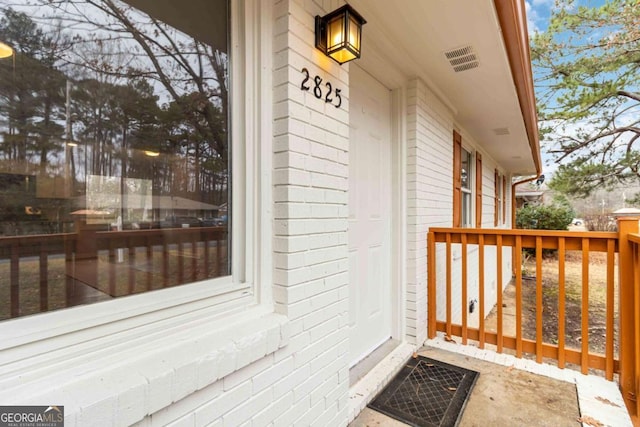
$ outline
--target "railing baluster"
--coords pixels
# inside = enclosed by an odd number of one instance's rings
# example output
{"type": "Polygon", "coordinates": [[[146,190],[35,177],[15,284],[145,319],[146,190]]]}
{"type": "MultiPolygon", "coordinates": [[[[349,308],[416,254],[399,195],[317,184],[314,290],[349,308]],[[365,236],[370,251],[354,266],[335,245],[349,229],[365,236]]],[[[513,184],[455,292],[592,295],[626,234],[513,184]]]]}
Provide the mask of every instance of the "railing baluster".
{"type": "MultiPolygon", "coordinates": [[[[222,276],[222,244],[226,240],[222,240],[220,234],[218,234],[216,238],[216,275],[218,276],[222,276]]],[[[435,253],[433,256],[435,257],[435,253]]]]}
{"type": "Polygon", "coordinates": [[[542,240],[541,236],[536,236],[535,250],[536,252],[536,360],[538,363],[542,363],[543,326],[543,321],[542,317],[543,313],[543,300],[542,277],[542,240]]]}
{"type": "Polygon", "coordinates": [[[589,256],[589,238],[582,238],[582,290],[581,327],[582,328],[581,335],[581,371],[584,375],[588,373],[589,339],[589,256]]]}
{"type": "Polygon", "coordinates": [[[484,242],[484,235],[482,234],[478,236],[478,251],[479,269],[478,267],[479,275],[479,348],[484,349],[485,345],[485,323],[484,319],[485,315],[485,300],[484,257],[485,253],[484,242]]]}
{"type": "Polygon", "coordinates": [[[209,278],[210,272],[210,241],[209,239],[211,235],[211,233],[207,233],[205,238],[204,241],[204,275],[205,279],[209,278]]]}
{"type": "Polygon", "coordinates": [[[198,259],[197,252],[197,237],[194,233],[191,237],[191,254],[192,258],[191,269],[192,269],[191,276],[191,281],[196,281],[198,280],[197,275],[197,269],[198,271],[197,264],[198,259]]]}
{"type": "Polygon", "coordinates": [[[164,237],[162,247],[162,255],[163,259],[162,266],[162,277],[163,287],[167,287],[169,283],[169,254],[168,250],[169,250],[166,238],[164,237]]]}
{"type": "Polygon", "coordinates": [[[116,255],[115,240],[111,239],[109,242],[108,256],[109,268],[108,273],[109,287],[109,291],[110,295],[115,296],[116,294],[116,271],[117,267],[116,262],[116,255]]]}
{"type": "Polygon", "coordinates": [[[126,241],[128,249],[128,275],[129,279],[128,288],[128,295],[134,294],[135,290],[136,281],[135,272],[136,251],[135,244],[128,237],[126,241]]]}
{"type": "Polygon", "coordinates": [[[461,249],[462,253],[461,260],[462,277],[461,284],[461,305],[462,311],[461,313],[462,317],[462,344],[465,345],[467,344],[467,311],[468,289],[467,248],[467,235],[462,233],[461,238],[461,249]]]}
{"type": "Polygon", "coordinates": [[[146,277],[146,286],[147,290],[152,290],[153,281],[152,283],[154,265],[153,252],[153,243],[150,237],[145,238],[146,250],[146,262],[147,266],[146,277]]]}
{"type": "Polygon", "coordinates": [[[515,256],[516,282],[516,357],[521,358],[523,353],[522,330],[522,236],[516,236],[515,256]]]}
{"type": "MultiPolygon", "coordinates": [[[[428,282],[428,335],[431,340],[436,337],[437,321],[436,316],[436,270],[436,249],[435,234],[429,231],[427,241],[427,246],[428,282]]],[[[219,242],[216,250],[219,252],[219,242]]]]}
{"type": "Polygon", "coordinates": [[[19,281],[19,247],[18,243],[11,244],[11,253],[10,276],[10,288],[11,310],[11,318],[18,317],[20,312],[19,281]]]}
{"type": "Polygon", "coordinates": [[[497,346],[497,352],[502,354],[503,350],[503,285],[502,287],[503,279],[502,275],[503,262],[502,257],[503,248],[502,235],[498,234],[496,240],[497,275],[496,283],[497,295],[497,346]]]}
{"type": "Polygon", "coordinates": [[[216,242],[216,275],[221,277],[222,273],[222,245],[225,241],[221,239],[220,240],[219,236],[216,242]]]}
{"type": "Polygon", "coordinates": [[[40,296],[40,311],[44,312],[48,311],[48,255],[44,245],[41,241],[40,245],[39,268],[40,290],[39,288],[40,296]]]}
{"type": "Polygon", "coordinates": [[[452,259],[451,240],[451,233],[447,233],[446,238],[446,335],[451,336],[452,311],[451,306],[452,287],[451,278],[452,259]]]}
{"type": "Polygon", "coordinates": [[[178,263],[178,283],[183,283],[184,281],[184,264],[185,260],[184,255],[184,245],[182,236],[181,234],[178,240],[178,253],[177,257],[178,263]]]}
{"type": "Polygon", "coordinates": [[[565,330],[566,321],[565,317],[566,313],[566,288],[565,284],[566,280],[565,273],[565,263],[566,251],[565,246],[566,242],[564,237],[560,237],[558,244],[559,247],[558,252],[558,368],[564,368],[566,363],[565,346],[566,331],[565,330]]]}
{"type": "Polygon", "coordinates": [[[614,304],[615,284],[614,280],[615,260],[615,240],[609,239],[607,242],[607,266],[606,297],[606,341],[605,348],[606,362],[605,375],[608,380],[612,381],[614,372],[614,304]]]}
{"type": "Polygon", "coordinates": [[[72,273],[75,268],[75,260],[74,255],[76,252],[77,244],[77,240],[73,239],[65,239],[64,243],[65,259],[65,304],[66,307],[71,307],[75,302],[75,280],[72,273]]]}

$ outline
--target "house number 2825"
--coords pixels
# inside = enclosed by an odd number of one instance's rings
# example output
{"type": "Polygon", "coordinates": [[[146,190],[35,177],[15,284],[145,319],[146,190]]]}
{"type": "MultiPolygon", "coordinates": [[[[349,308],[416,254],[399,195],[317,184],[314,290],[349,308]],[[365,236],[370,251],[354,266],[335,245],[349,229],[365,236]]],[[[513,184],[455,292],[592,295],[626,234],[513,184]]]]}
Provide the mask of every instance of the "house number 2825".
{"type": "Polygon", "coordinates": [[[302,91],[312,91],[315,97],[319,99],[324,99],[325,103],[330,103],[337,108],[340,108],[342,102],[341,89],[333,88],[332,84],[328,81],[323,84],[323,79],[317,75],[312,78],[307,68],[302,68],[301,72],[305,76],[300,86],[302,91]],[[324,93],[323,87],[328,90],[324,93]]]}

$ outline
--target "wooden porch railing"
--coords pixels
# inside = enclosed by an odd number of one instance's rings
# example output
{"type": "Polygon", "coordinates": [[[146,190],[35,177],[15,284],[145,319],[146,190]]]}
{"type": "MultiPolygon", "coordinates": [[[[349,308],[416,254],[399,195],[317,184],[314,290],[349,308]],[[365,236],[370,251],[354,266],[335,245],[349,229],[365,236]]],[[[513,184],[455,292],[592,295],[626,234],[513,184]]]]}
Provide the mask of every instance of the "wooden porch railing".
{"type": "Polygon", "coordinates": [[[618,232],[579,232],[559,231],[432,228],[428,234],[428,336],[433,339],[439,330],[450,337],[458,336],[464,345],[470,340],[476,340],[480,348],[492,343],[498,353],[510,348],[519,359],[525,353],[533,355],[539,364],[544,358],[556,360],[557,365],[563,369],[567,363],[577,364],[585,375],[592,369],[601,370],[607,379],[614,380],[614,374],[619,374],[620,387],[628,409],[635,421],[640,413],[640,399],[636,398],[640,385],[640,237],[637,218],[618,218],[618,232]],[[605,350],[602,354],[590,350],[589,311],[592,302],[590,298],[589,253],[602,252],[606,260],[605,311],[605,350]],[[581,338],[579,348],[569,348],[565,343],[566,301],[566,251],[579,251],[581,255],[581,279],[580,306],[581,338]],[[557,342],[544,342],[543,327],[547,314],[543,310],[542,252],[546,249],[557,250],[557,342]],[[535,283],[526,286],[535,286],[535,340],[523,337],[523,286],[522,253],[527,248],[535,253],[535,283]],[[486,269],[496,269],[496,331],[485,328],[486,269]],[[505,334],[503,327],[504,310],[502,297],[503,285],[512,280],[515,287],[515,335],[505,334]],[[469,283],[477,283],[479,312],[478,327],[469,327],[467,314],[469,283]],[[514,277],[503,277],[504,263],[503,248],[512,248],[514,277]],[[461,297],[459,322],[453,322],[452,293],[458,285],[461,297]],[[496,249],[495,263],[488,260],[486,254],[488,246],[496,249]],[[618,338],[619,358],[614,355],[614,342],[618,338]],[[617,314],[620,335],[616,336],[615,324],[617,314]],[[454,248],[461,253],[455,261],[452,254],[454,248]],[[618,271],[618,285],[615,279],[616,256],[618,271]],[[472,278],[471,271],[477,270],[477,276],[472,278]],[[619,292],[617,312],[615,296],[619,292]],[[475,249],[470,257],[470,247],[475,249]],[[444,308],[438,306],[444,300],[444,308]]]}
{"type": "Polygon", "coordinates": [[[74,300],[74,281],[90,286],[106,295],[114,297],[225,275],[227,255],[227,227],[204,227],[177,229],[160,229],[121,231],[99,231],[86,226],[75,233],[5,237],[0,237],[0,277],[0,290],[4,289],[1,283],[6,283],[8,299],[0,303],[0,319],[12,318],[24,315],[24,305],[30,305],[29,313],[46,311],[82,303],[74,300]],[[35,280],[39,284],[36,290],[32,284],[35,280]]]}
{"type": "Polygon", "coordinates": [[[31,259],[38,263],[39,305],[40,311],[46,311],[49,304],[49,277],[50,255],[60,255],[71,258],[77,235],[74,233],[62,233],[50,235],[37,235],[0,238],[0,263],[9,263],[9,304],[8,317],[12,318],[20,315],[20,259],[31,259]]]}
{"type": "Polygon", "coordinates": [[[606,232],[594,233],[533,230],[445,229],[430,229],[428,240],[429,337],[434,337],[437,331],[445,332],[447,336],[459,336],[465,345],[468,339],[477,340],[481,349],[486,343],[495,344],[497,352],[502,353],[505,348],[515,350],[516,357],[522,357],[524,353],[534,354],[539,364],[545,358],[555,359],[559,367],[564,368],[567,362],[580,365],[582,372],[586,374],[590,368],[602,370],[610,380],[619,369],[618,360],[614,358],[614,268],[618,237],[617,233],[606,232]],[[604,252],[606,256],[606,354],[595,354],[589,350],[589,256],[590,252],[604,252]],[[568,348],[565,344],[565,259],[567,251],[581,251],[582,257],[581,349],[568,348]],[[558,330],[557,343],[543,341],[543,328],[544,318],[543,305],[542,256],[543,250],[558,250],[558,330]],[[526,339],[523,335],[523,306],[522,301],[523,285],[522,256],[523,248],[535,251],[536,262],[535,299],[536,340],[526,339]],[[515,293],[515,336],[505,334],[503,330],[503,288],[510,279],[503,277],[504,266],[503,251],[505,247],[513,248],[513,261],[515,293]],[[487,268],[496,268],[496,298],[497,326],[495,332],[485,329],[485,286],[485,272],[487,268]],[[452,271],[453,267],[452,250],[453,245],[460,245],[461,255],[459,260],[461,295],[461,322],[455,325],[452,320],[452,271]],[[468,326],[468,283],[478,281],[479,325],[476,329],[468,326]],[[471,245],[477,246],[477,278],[469,278],[469,249],[471,245]],[[446,316],[442,319],[436,318],[438,292],[446,292],[445,303],[446,316]],[[486,265],[486,247],[496,247],[496,265],[486,265]],[[436,260],[437,244],[445,244],[445,260],[436,260]],[[436,284],[436,273],[439,268],[445,268],[444,283],[436,284]]]}

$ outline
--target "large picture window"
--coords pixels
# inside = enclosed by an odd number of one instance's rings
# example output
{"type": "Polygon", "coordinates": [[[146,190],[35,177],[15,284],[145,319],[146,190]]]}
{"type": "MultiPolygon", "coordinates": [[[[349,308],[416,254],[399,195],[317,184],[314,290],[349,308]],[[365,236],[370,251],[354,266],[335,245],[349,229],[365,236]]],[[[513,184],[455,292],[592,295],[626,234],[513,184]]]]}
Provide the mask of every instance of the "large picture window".
{"type": "Polygon", "coordinates": [[[169,0],[17,0],[0,7],[0,41],[12,47],[14,56],[0,59],[0,320],[29,315],[230,275],[230,244],[231,192],[229,128],[229,6],[226,0],[175,3],[169,0]]]}

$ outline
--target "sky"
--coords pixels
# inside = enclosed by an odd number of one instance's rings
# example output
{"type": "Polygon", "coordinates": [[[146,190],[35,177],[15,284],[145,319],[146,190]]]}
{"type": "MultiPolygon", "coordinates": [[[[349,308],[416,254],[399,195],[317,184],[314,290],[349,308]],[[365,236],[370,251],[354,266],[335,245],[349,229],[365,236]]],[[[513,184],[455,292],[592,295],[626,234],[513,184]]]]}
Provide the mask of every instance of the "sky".
{"type": "MultiPolygon", "coordinates": [[[[527,16],[527,24],[529,33],[532,34],[543,31],[547,28],[551,13],[551,11],[555,4],[555,0],[526,0],[525,4],[527,16]]],[[[541,151],[543,166],[543,172],[549,179],[557,168],[557,164],[554,163],[550,154],[546,153],[543,146],[541,151]]]]}
{"type": "Polygon", "coordinates": [[[554,6],[555,0],[527,0],[525,1],[529,33],[532,33],[546,30],[552,7],[554,6]]]}
{"type": "MultiPolygon", "coordinates": [[[[525,2],[529,33],[531,34],[535,32],[544,31],[547,27],[551,12],[556,0],[526,0],[525,2]]],[[[604,4],[606,0],[576,0],[575,3],[579,6],[598,6],[604,4]]]]}
{"type": "MultiPolygon", "coordinates": [[[[525,0],[525,4],[527,17],[527,22],[529,34],[532,35],[537,32],[543,32],[547,28],[552,11],[555,6],[556,0],[525,0]]],[[[546,152],[544,145],[542,148],[543,172],[547,178],[551,177],[558,166],[553,160],[553,156],[546,152]]],[[[605,0],[575,0],[575,6],[599,6],[605,3],[605,0]]]]}

